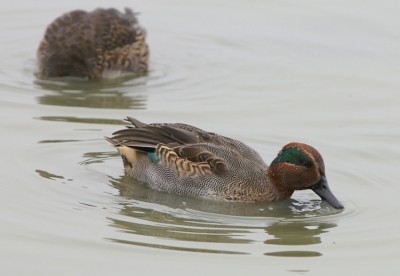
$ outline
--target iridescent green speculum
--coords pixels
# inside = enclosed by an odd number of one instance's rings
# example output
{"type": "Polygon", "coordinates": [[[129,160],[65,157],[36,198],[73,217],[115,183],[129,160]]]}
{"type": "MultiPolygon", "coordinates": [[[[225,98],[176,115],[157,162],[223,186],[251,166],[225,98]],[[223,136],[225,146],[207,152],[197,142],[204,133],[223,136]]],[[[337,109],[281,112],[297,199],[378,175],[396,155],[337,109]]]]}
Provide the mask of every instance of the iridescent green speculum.
{"type": "Polygon", "coordinates": [[[292,147],[284,149],[280,152],[276,158],[272,161],[271,166],[280,163],[288,163],[300,166],[311,167],[312,167],[314,163],[313,159],[302,150],[297,147],[292,147]]]}

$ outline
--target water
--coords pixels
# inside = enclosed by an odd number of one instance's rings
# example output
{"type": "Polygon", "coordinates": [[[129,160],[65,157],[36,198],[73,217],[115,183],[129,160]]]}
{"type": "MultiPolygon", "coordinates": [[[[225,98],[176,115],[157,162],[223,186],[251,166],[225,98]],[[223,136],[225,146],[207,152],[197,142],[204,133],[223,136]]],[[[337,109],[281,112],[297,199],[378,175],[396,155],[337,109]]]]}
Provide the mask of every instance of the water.
{"type": "Polygon", "coordinates": [[[0,211],[1,275],[89,275],[165,274],[186,275],[264,273],[279,275],[329,275],[359,273],[370,275],[399,269],[400,235],[398,170],[400,129],[399,64],[399,4],[395,1],[378,2],[342,1],[265,2],[216,1],[134,1],[113,1],[113,7],[120,9],[128,5],[141,13],[139,20],[148,31],[151,56],[148,76],[88,82],[73,80],[45,80],[38,77],[35,62],[35,52],[47,24],[62,13],[77,8],[92,10],[98,6],[109,7],[109,2],[84,3],[76,1],[57,3],[43,0],[38,3],[25,1],[8,3],[0,12],[2,45],[0,77],[2,145],[0,211]],[[293,141],[305,142],[317,148],[323,155],[331,189],[346,208],[343,212],[333,210],[310,191],[296,192],[291,200],[271,204],[225,203],[196,197],[172,195],[152,190],[126,176],[119,155],[101,138],[124,126],[123,118],[128,115],[146,122],[183,122],[244,141],[255,148],[268,164],[284,144],[293,141]]]}

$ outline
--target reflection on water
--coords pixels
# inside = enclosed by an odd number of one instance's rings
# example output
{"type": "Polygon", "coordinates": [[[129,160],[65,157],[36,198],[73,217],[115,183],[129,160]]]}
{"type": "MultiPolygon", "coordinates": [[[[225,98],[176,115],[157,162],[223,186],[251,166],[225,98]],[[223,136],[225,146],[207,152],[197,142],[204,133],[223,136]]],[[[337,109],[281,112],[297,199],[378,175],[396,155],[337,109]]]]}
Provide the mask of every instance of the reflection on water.
{"type": "Polygon", "coordinates": [[[122,120],[109,119],[95,118],[81,118],[66,116],[42,116],[40,117],[36,117],[36,119],[47,121],[53,121],[64,122],[77,123],[98,124],[103,124],[122,125],[126,125],[126,122],[122,120]]]}
{"type": "Polygon", "coordinates": [[[144,93],[143,88],[146,77],[139,77],[126,76],[113,79],[94,80],[92,81],[85,80],[66,78],[54,80],[50,80],[36,79],[34,82],[36,86],[44,90],[52,92],[38,97],[38,103],[45,105],[65,106],[78,107],[100,108],[119,109],[145,109],[146,105],[147,97],[144,93]]]}
{"type": "Polygon", "coordinates": [[[251,254],[250,250],[240,246],[257,244],[263,246],[264,255],[269,256],[294,257],[311,257],[322,256],[321,252],[297,250],[288,250],[276,251],[276,246],[302,246],[318,244],[322,242],[322,235],[329,232],[331,228],[337,227],[336,223],[326,221],[329,216],[335,214],[331,209],[325,209],[317,202],[301,202],[291,199],[282,202],[268,203],[240,203],[224,202],[193,196],[176,195],[153,190],[128,176],[124,175],[119,178],[110,180],[111,185],[119,190],[120,195],[128,200],[119,203],[121,218],[109,218],[112,227],[119,229],[119,233],[130,234],[121,239],[108,239],[115,242],[150,247],[197,252],[243,254],[251,254]],[[146,243],[139,236],[155,238],[146,243]],[[212,249],[216,244],[221,244],[220,250],[212,249]],[[237,246],[230,250],[233,245],[237,246]]]}
{"type": "Polygon", "coordinates": [[[42,140],[38,142],[39,144],[54,143],[64,143],[75,142],[79,142],[79,140],[42,140]]]}
{"type": "MultiPolygon", "coordinates": [[[[289,274],[347,273],[352,270],[368,275],[382,273],[382,268],[397,272],[400,243],[398,211],[400,188],[397,184],[400,174],[396,160],[400,159],[399,63],[398,34],[393,26],[399,26],[398,1],[387,1],[384,6],[372,1],[311,1],[296,1],[296,5],[284,5],[279,1],[230,2],[200,1],[183,5],[180,1],[140,1],[136,3],[148,22],[153,52],[152,71],[149,76],[92,82],[73,80],[43,80],[34,76],[36,48],[46,26],[54,16],[75,8],[94,9],[81,1],[66,1],[61,5],[48,1],[12,1],[3,7],[0,18],[2,42],[0,80],[3,140],[1,243],[3,249],[1,275],[54,275],[66,270],[71,274],[133,274],[149,274],[149,255],[154,264],[150,271],[161,275],[165,267],[175,268],[172,273],[201,275],[208,271],[225,271],[230,274],[254,273],[289,274]],[[121,175],[123,167],[117,153],[102,140],[102,135],[109,135],[114,128],[110,124],[125,124],[96,118],[121,119],[130,113],[119,108],[138,108],[142,121],[182,121],[244,140],[265,156],[272,156],[285,141],[301,140],[316,146],[323,154],[335,192],[346,205],[344,213],[334,213],[306,191],[295,193],[294,199],[275,204],[228,204],[200,198],[171,195],[154,191],[121,175]],[[235,260],[215,253],[238,253],[251,254],[235,260]],[[211,252],[212,254],[186,254],[183,263],[180,252],[211,252]],[[334,263],[336,270],[327,270],[334,263]]],[[[114,3],[102,1],[103,7],[114,3]]]]}
{"type": "Polygon", "coordinates": [[[36,169],[35,171],[39,176],[49,180],[58,181],[59,183],[66,184],[66,181],[71,182],[69,181],[73,181],[73,179],[67,178],[66,178],[63,176],[57,175],[44,170],[36,169]]]}
{"type": "Polygon", "coordinates": [[[92,152],[86,153],[82,156],[86,159],[79,164],[83,165],[88,165],[98,163],[103,163],[103,162],[111,157],[118,157],[121,155],[117,152],[114,151],[110,152],[92,152]]]}
{"type": "Polygon", "coordinates": [[[322,256],[322,254],[318,252],[312,251],[281,251],[277,252],[265,253],[264,255],[268,256],[283,257],[317,257],[322,256]]]}
{"type": "Polygon", "coordinates": [[[64,177],[62,176],[57,175],[53,174],[50,173],[42,170],[36,170],[36,171],[41,177],[52,180],[59,179],[64,179],[64,177]]]}
{"type": "Polygon", "coordinates": [[[312,221],[308,221],[304,222],[300,221],[292,222],[283,221],[270,226],[266,230],[268,234],[274,236],[274,239],[269,239],[265,241],[266,244],[285,245],[304,245],[317,244],[321,243],[320,234],[328,232],[327,229],[337,227],[337,225],[333,223],[318,222],[312,221]]]}
{"type": "Polygon", "coordinates": [[[181,251],[185,251],[201,253],[206,253],[227,254],[248,254],[246,253],[231,251],[216,250],[208,249],[201,249],[189,248],[173,246],[161,245],[151,244],[139,242],[129,241],[117,239],[107,239],[113,242],[126,244],[131,245],[148,247],[153,248],[164,249],[181,251]]]}

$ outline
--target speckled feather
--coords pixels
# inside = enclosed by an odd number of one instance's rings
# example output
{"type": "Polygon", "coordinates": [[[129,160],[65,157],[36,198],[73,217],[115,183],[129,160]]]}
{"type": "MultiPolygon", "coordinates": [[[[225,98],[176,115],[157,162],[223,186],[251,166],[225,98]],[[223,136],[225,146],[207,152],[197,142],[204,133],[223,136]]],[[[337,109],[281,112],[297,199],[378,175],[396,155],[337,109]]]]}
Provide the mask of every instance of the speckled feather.
{"type": "Polygon", "coordinates": [[[38,62],[40,70],[45,76],[54,77],[72,76],[93,79],[107,77],[119,73],[146,73],[148,65],[148,47],[145,41],[146,32],[139,24],[131,9],[125,9],[125,14],[113,9],[97,9],[92,12],[77,10],[62,15],[49,25],[39,46],[37,53],[38,62]]]}
{"type": "Polygon", "coordinates": [[[126,172],[133,177],[148,184],[151,188],[174,193],[199,195],[229,200],[246,201],[269,201],[278,200],[284,198],[273,187],[267,176],[267,166],[257,152],[241,142],[185,124],[145,124],[129,117],[129,121],[135,126],[115,132],[111,138],[106,138],[113,146],[117,147],[123,158],[126,172]],[[148,152],[156,152],[158,162],[154,163],[149,156],[148,152]]]}

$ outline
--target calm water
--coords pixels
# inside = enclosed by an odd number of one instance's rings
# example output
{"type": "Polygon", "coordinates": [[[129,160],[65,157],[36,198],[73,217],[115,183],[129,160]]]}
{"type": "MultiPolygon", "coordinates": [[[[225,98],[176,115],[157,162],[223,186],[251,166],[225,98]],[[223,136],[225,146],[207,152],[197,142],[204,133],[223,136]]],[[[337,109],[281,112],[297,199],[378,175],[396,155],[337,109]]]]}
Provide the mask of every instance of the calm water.
{"type": "Polygon", "coordinates": [[[0,74],[2,145],[0,210],[0,275],[147,275],[152,274],[189,275],[261,273],[275,275],[344,275],[356,272],[368,275],[398,271],[400,251],[399,187],[400,131],[400,18],[398,1],[373,2],[353,1],[195,1],[112,1],[113,7],[120,9],[128,5],[141,13],[139,20],[147,30],[151,54],[150,72],[147,76],[90,82],[66,80],[44,80],[38,77],[35,65],[35,52],[47,25],[63,12],[78,8],[92,10],[98,6],[109,7],[111,2],[101,1],[92,4],[76,0],[60,3],[44,0],[34,4],[30,1],[10,2],[0,10],[1,61],[0,74]],[[120,156],[101,138],[124,126],[122,118],[129,115],[146,122],[183,122],[244,141],[254,147],[268,164],[284,144],[295,140],[314,145],[324,155],[330,187],[347,209],[340,213],[321,203],[317,196],[308,191],[296,192],[291,200],[272,204],[224,203],[202,198],[174,195],[153,191],[125,176],[120,156]]]}

